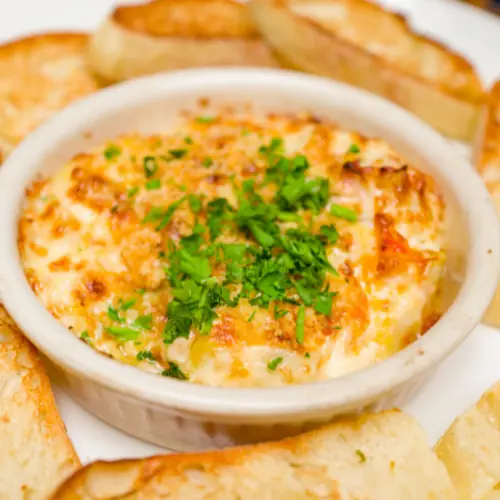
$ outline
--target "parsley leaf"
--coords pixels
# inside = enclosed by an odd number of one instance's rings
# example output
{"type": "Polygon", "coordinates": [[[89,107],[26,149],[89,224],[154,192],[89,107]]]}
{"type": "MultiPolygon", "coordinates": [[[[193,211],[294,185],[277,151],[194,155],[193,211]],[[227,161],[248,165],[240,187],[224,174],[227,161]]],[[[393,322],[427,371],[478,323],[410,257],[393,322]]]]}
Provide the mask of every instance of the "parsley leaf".
{"type": "Polygon", "coordinates": [[[197,282],[205,280],[209,278],[211,274],[211,266],[208,258],[199,254],[198,255],[190,253],[187,249],[183,248],[179,250],[172,256],[171,261],[174,265],[178,266],[178,270],[194,279],[197,282]]]}
{"type": "Polygon", "coordinates": [[[151,361],[155,361],[155,359],[153,354],[151,351],[145,350],[147,351],[139,351],[136,356],[136,359],[140,361],[147,360],[151,361]]]}
{"type": "Polygon", "coordinates": [[[116,145],[109,145],[104,151],[104,157],[109,161],[114,159],[121,155],[121,149],[116,145]]]}
{"type": "Polygon", "coordinates": [[[146,156],[143,160],[143,167],[146,178],[150,178],[154,176],[158,169],[158,165],[155,157],[151,156],[146,156]]]}
{"type": "Polygon", "coordinates": [[[202,165],[206,168],[209,168],[213,163],[213,159],[209,157],[207,157],[202,161],[202,165]]]}
{"type": "Polygon", "coordinates": [[[215,240],[220,234],[225,221],[229,218],[229,216],[234,210],[225,198],[216,198],[208,203],[207,210],[207,224],[209,228],[211,240],[215,240]]]}
{"type": "Polygon", "coordinates": [[[358,145],[354,143],[352,143],[349,147],[346,152],[355,154],[360,153],[360,149],[358,145]]]}
{"type": "Polygon", "coordinates": [[[330,210],[331,214],[339,218],[341,218],[349,221],[350,222],[356,222],[357,220],[357,215],[355,211],[344,206],[339,205],[335,204],[332,204],[330,210]]]}
{"type": "Polygon", "coordinates": [[[112,326],[110,327],[106,327],[105,330],[116,338],[121,341],[130,341],[137,340],[140,335],[139,331],[132,328],[121,326],[112,326]]]}
{"type": "Polygon", "coordinates": [[[202,202],[201,198],[192,194],[191,193],[188,197],[188,199],[189,205],[192,211],[196,214],[202,211],[202,202]]]}
{"type": "Polygon", "coordinates": [[[305,308],[303,305],[299,307],[297,315],[296,324],[296,340],[298,344],[303,344],[304,342],[304,337],[305,331],[304,333],[305,319],[305,308]]]}
{"type": "Polygon", "coordinates": [[[169,223],[171,220],[175,212],[182,203],[186,200],[186,195],[175,202],[168,206],[162,218],[160,223],[156,228],[157,231],[163,230],[169,223]]]}
{"type": "Polygon", "coordinates": [[[338,240],[340,236],[337,230],[334,225],[325,225],[321,226],[320,231],[321,235],[325,236],[330,244],[335,244],[338,240]]]}
{"type": "Polygon", "coordinates": [[[357,449],[355,452],[359,459],[360,464],[361,463],[365,463],[367,459],[366,456],[361,450],[357,449]]]}
{"type": "Polygon", "coordinates": [[[144,224],[150,222],[155,222],[161,220],[165,213],[164,209],[160,207],[151,207],[144,217],[141,222],[141,224],[144,224]]]}
{"type": "Polygon", "coordinates": [[[80,339],[81,339],[87,343],[88,345],[93,346],[93,342],[88,333],[88,331],[84,330],[80,335],[80,339]]]}
{"type": "Polygon", "coordinates": [[[330,317],[332,311],[333,297],[338,293],[334,292],[324,291],[318,294],[315,300],[314,305],[314,309],[319,313],[330,317]]]}
{"type": "Polygon", "coordinates": [[[164,371],[160,374],[163,376],[174,378],[181,380],[188,380],[188,379],[187,375],[183,372],[177,364],[171,361],[169,361],[169,365],[167,369],[163,370],[164,371]]]}
{"type": "Polygon", "coordinates": [[[143,315],[138,317],[133,321],[132,326],[137,329],[148,331],[146,330],[151,330],[152,326],[152,319],[153,319],[151,314],[147,314],[149,315],[143,315]]]}
{"type": "Polygon", "coordinates": [[[149,190],[155,190],[160,188],[161,187],[161,183],[160,179],[155,179],[148,181],[146,184],[146,189],[149,190]]]}
{"type": "Polygon", "coordinates": [[[275,358],[269,362],[267,366],[269,370],[275,371],[279,365],[283,362],[283,357],[277,357],[275,358]]]}
{"type": "Polygon", "coordinates": [[[185,149],[172,149],[168,151],[170,152],[169,153],[173,158],[178,159],[182,158],[186,155],[188,151],[185,149]]]}
{"type": "Polygon", "coordinates": [[[119,299],[119,304],[120,310],[125,311],[129,309],[134,306],[137,301],[137,299],[133,298],[126,301],[120,300],[119,299]]]}
{"type": "Polygon", "coordinates": [[[110,306],[107,311],[107,315],[112,321],[120,323],[124,323],[124,319],[120,317],[117,310],[110,306]]]}
{"type": "Polygon", "coordinates": [[[129,199],[133,197],[138,193],[140,188],[137,186],[130,188],[127,193],[127,196],[129,199]]]}
{"type": "Polygon", "coordinates": [[[214,122],[216,119],[216,117],[210,116],[200,116],[196,118],[196,121],[201,124],[208,124],[214,122]]]}

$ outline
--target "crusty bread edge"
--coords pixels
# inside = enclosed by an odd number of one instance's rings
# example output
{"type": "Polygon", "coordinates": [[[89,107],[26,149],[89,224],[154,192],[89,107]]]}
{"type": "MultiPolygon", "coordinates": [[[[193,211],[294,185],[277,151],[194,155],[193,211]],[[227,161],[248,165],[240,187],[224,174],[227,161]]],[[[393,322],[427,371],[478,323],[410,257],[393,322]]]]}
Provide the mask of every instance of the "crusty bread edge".
{"type": "MultiPolygon", "coordinates": [[[[9,348],[18,354],[21,352],[23,357],[22,366],[18,366],[18,370],[23,371],[29,366],[27,376],[23,377],[23,388],[38,407],[38,414],[43,416],[44,421],[47,423],[53,437],[58,436],[64,444],[66,450],[67,458],[76,470],[80,469],[81,463],[72,442],[69,438],[65,424],[59,413],[54,394],[44,365],[37,350],[26,337],[25,337],[0,303],[0,326],[3,326],[11,331],[14,337],[14,341],[9,348]],[[27,363],[28,358],[30,363],[27,363]]],[[[19,361],[15,358],[10,361],[14,365],[19,361]]],[[[63,482],[68,477],[61,477],[59,481],[63,482]]],[[[25,444],[29,447],[29,442],[25,444]]]]}
{"type": "MultiPolygon", "coordinates": [[[[275,51],[293,66],[302,70],[341,80],[377,93],[403,106],[432,125],[444,134],[460,140],[470,141],[474,136],[481,104],[485,99],[481,88],[477,96],[470,99],[456,95],[448,89],[436,86],[431,82],[388,63],[382,57],[367,52],[360,47],[337,36],[312,20],[296,14],[287,8],[285,0],[251,0],[249,4],[255,20],[264,37],[275,51]],[[300,42],[301,47],[291,47],[289,53],[285,53],[278,40],[283,36],[283,32],[277,27],[265,29],[269,19],[269,14],[273,9],[275,15],[285,16],[291,31],[300,42]],[[312,58],[305,59],[299,63],[296,58],[309,38],[309,52],[316,50],[322,55],[317,60],[324,64],[326,53],[335,54],[339,65],[334,65],[318,67],[312,58]],[[343,78],[341,61],[357,66],[356,71],[349,71],[350,78],[343,78]],[[268,10],[263,15],[261,8],[268,10]]],[[[403,16],[382,10],[385,14],[397,18],[413,36],[443,48],[462,65],[472,68],[469,62],[443,45],[413,32],[403,16]]]]}
{"type": "MultiPolygon", "coordinates": [[[[150,0],[142,3],[121,5],[115,8],[110,17],[126,30],[160,38],[165,37],[174,37],[179,36],[194,39],[201,39],[260,38],[260,34],[254,24],[246,4],[237,0],[150,0]],[[177,13],[168,26],[162,24],[162,31],[148,30],[148,26],[140,22],[145,10],[152,14],[155,10],[155,4],[160,6],[163,4],[168,5],[167,10],[177,4],[177,13]],[[210,10],[213,18],[207,23],[203,16],[199,16],[200,7],[210,10]],[[164,31],[173,28],[175,33],[167,33],[164,31]],[[178,22],[189,18],[189,22],[178,22]]],[[[152,18],[159,17],[156,11],[152,18]]]]}
{"type": "Polygon", "coordinates": [[[126,29],[110,17],[101,24],[94,34],[89,45],[88,59],[91,70],[106,82],[114,82],[164,71],[213,66],[235,66],[280,67],[263,40],[257,37],[200,38],[192,37],[164,37],[152,36],[126,29]]]}
{"type": "Polygon", "coordinates": [[[275,442],[269,442],[205,452],[185,454],[173,454],[135,460],[123,460],[111,462],[99,461],[84,467],[78,471],[57,489],[51,500],[103,500],[122,497],[140,491],[155,475],[160,474],[162,470],[175,470],[181,472],[190,466],[195,467],[202,464],[209,469],[222,465],[236,465],[242,463],[251,454],[265,454],[278,449],[307,449],[311,438],[316,438],[331,432],[333,425],[337,431],[342,428],[359,429],[367,421],[379,421],[389,415],[402,415],[414,421],[413,417],[403,413],[397,409],[393,409],[374,414],[365,414],[358,417],[344,417],[338,419],[332,424],[312,430],[302,434],[275,442]],[[89,496],[89,490],[86,486],[91,482],[98,485],[101,489],[97,492],[93,487],[92,492],[96,496],[89,496]]]}
{"type": "MultiPolygon", "coordinates": [[[[480,118],[473,144],[473,150],[472,154],[473,164],[480,175],[484,175],[484,170],[487,164],[487,154],[497,155],[500,166],[500,140],[496,144],[495,129],[497,132],[496,136],[500,137],[500,123],[496,122],[495,113],[500,113],[500,80],[492,85],[486,101],[481,111],[480,118]]],[[[500,286],[499,286],[486,312],[483,317],[482,321],[490,326],[500,327],[500,286]]],[[[490,183],[485,179],[486,188],[491,192],[497,182],[490,183]]],[[[497,205],[497,212],[500,217],[500,207],[497,205]]],[[[500,175],[500,167],[499,168],[499,177],[500,175]]]]}

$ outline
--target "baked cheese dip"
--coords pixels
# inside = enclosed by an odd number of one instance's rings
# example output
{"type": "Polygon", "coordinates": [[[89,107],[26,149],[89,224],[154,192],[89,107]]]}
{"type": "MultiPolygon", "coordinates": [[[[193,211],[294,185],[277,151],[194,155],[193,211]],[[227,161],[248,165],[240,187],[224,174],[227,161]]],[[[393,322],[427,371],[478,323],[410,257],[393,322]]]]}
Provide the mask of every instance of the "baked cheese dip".
{"type": "Polygon", "coordinates": [[[159,375],[214,386],[273,386],[328,379],[358,370],[394,354],[425,333],[439,317],[439,299],[445,264],[444,201],[434,180],[406,164],[383,140],[366,138],[308,115],[265,115],[253,111],[221,108],[211,112],[200,106],[200,110],[181,113],[178,124],[166,133],[151,136],[132,134],[119,137],[90,152],[77,155],[50,178],[32,183],[19,227],[19,248],[28,280],[36,294],[52,315],[89,346],[116,360],[159,375]]]}

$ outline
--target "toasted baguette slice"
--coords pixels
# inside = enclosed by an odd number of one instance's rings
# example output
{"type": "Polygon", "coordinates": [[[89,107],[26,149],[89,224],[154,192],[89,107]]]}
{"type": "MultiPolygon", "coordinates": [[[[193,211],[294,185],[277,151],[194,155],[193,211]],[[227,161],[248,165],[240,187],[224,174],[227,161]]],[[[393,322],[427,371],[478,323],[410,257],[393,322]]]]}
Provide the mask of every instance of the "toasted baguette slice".
{"type": "Polygon", "coordinates": [[[491,500],[499,498],[500,490],[500,383],[498,383],[482,396],[478,403],[456,419],[438,443],[435,450],[440,459],[444,462],[459,493],[460,500],[491,500]]]}
{"type": "Polygon", "coordinates": [[[245,6],[232,0],[156,0],[145,4],[119,7],[104,22],[94,35],[90,46],[89,61],[94,71],[106,81],[113,82],[152,73],[186,68],[212,66],[276,66],[277,64],[266,45],[261,39],[245,6]]]}
{"type": "Polygon", "coordinates": [[[12,321],[2,306],[0,306],[0,500],[29,500],[45,499],[57,486],[81,465],[66,432],[65,427],[59,415],[46,373],[35,349],[24,337],[12,321]]]}
{"type": "Polygon", "coordinates": [[[313,498],[348,500],[359,499],[370,500],[455,499],[455,491],[443,465],[429,448],[423,431],[411,417],[397,411],[392,411],[338,422],[324,428],[279,442],[198,454],[170,455],[141,460],[109,463],[98,462],[79,471],[59,489],[52,500],[108,500],[120,498],[150,500],[172,499],[249,500],[263,499],[286,500],[313,498]]]}
{"type": "Polygon", "coordinates": [[[483,96],[482,84],[468,61],[436,42],[412,32],[403,17],[387,12],[377,5],[366,0],[250,0],[250,8],[260,32],[281,58],[297,69],[344,81],[383,96],[399,104],[428,122],[442,133],[460,140],[472,140],[477,123],[483,96]]]}
{"type": "MultiPolygon", "coordinates": [[[[500,214],[500,80],[493,85],[483,110],[474,145],[473,157],[476,168],[482,177],[491,195],[499,216],[500,214]]],[[[483,318],[483,321],[494,326],[500,327],[500,286],[483,318]]]]}
{"type": "Polygon", "coordinates": [[[0,46],[0,149],[4,156],[21,140],[39,124],[70,103],[96,90],[99,85],[87,69],[85,59],[88,38],[85,34],[65,33],[53,33],[34,36],[17,40],[0,46]]]}

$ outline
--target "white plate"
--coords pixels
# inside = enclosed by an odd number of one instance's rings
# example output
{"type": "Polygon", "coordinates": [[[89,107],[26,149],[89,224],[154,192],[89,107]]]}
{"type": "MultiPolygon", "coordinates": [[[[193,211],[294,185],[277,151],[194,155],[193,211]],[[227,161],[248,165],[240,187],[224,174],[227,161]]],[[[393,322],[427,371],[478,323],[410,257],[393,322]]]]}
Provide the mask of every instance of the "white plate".
{"type": "MultiPolygon", "coordinates": [[[[435,441],[456,415],[476,400],[483,391],[500,378],[500,331],[480,325],[469,338],[442,366],[436,375],[405,409],[418,418],[428,431],[431,442],[435,441]]],[[[500,47],[500,19],[472,7],[450,0],[380,0],[385,4],[408,15],[411,22],[421,32],[428,34],[461,52],[474,63],[486,84],[490,85],[496,78],[500,78],[500,61],[496,48],[500,47]]],[[[21,35],[50,30],[92,30],[116,2],[109,0],[0,0],[0,41],[21,35]]],[[[57,400],[70,435],[83,462],[87,462],[97,459],[110,459],[151,455],[163,450],[132,438],[106,425],[90,415],[75,403],[54,384],[57,400]]]]}

